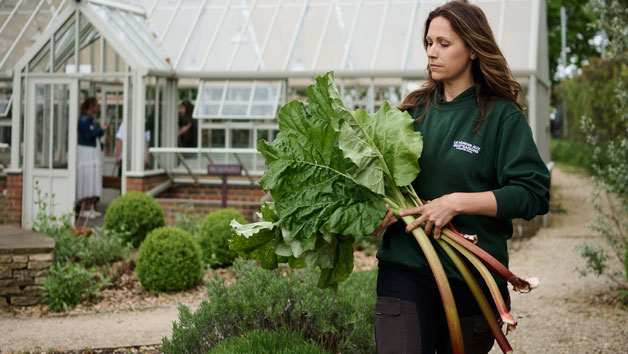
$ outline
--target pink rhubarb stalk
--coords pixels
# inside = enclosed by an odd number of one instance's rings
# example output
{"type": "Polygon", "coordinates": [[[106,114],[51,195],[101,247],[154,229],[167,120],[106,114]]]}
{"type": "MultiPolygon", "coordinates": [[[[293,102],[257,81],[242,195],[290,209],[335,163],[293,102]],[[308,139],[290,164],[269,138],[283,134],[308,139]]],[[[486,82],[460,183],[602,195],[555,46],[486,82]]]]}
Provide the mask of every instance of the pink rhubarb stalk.
{"type": "Polygon", "coordinates": [[[475,234],[471,235],[469,234],[465,234],[458,231],[451,222],[446,226],[449,228],[449,229],[459,236],[473,243],[473,244],[477,244],[478,240],[478,236],[475,234]]]}
{"type": "MultiPolygon", "coordinates": [[[[451,289],[450,285],[441,262],[431,242],[423,229],[419,227],[412,230],[413,235],[419,244],[429,264],[435,278],[441,297],[449,328],[450,338],[452,345],[452,350],[454,354],[464,354],[464,346],[458,313],[451,289]]],[[[416,219],[411,215],[402,217],[403,221],[408,225],[416,219]]]]}
{"type": "Polygon", "coordinates": [[[504,279],[511,283],[515,291],[524,292],[528,292],[539,286],[539,278],[529,278],[527,279],[521,278],[512,273],[509,269],[487,252],[476,245],[459,236],[451,230],[444,228],[441,233],[447,238],[462,246],[477,256],[486,267],[504,279]]]}
{"type": "Polygon", "coordinates": [[[501,329],[493,312],[485,296],[473,275],[461,258],[443,239],[436,240],[452,261],[466,282],[487,321],[487,322],[503,353],[513,353],[513,350],[501,329]]]}
{"type": "Polygon", "coordinates": [[[487,285],[500,315],[502,322],[507,324],[509,330],[514,330],[516,327],[516,321],[512,315],[509,312],[493,276],[484,264],[472,253],[460,245],[445,236],[442,240],[447,243],[457,250],[461,254],[477,269],[487,285]]]}

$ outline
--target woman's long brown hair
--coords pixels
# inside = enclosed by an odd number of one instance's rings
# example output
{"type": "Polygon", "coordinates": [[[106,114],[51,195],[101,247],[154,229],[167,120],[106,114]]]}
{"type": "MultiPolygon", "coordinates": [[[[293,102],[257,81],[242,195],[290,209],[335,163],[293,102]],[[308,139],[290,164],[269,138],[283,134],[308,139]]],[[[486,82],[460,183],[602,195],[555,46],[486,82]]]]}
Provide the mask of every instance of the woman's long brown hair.
{"type": "MultiPolygon", "coordinates": [[[[424,46],[427,51],[427,42],[426,38],[431,21],[437,17],[443,17],[449,21],[453,29],[470,49],[476,53],[476,58],[472,63],[472,71],[477,100],[481,115],[474,130],[478,131],[483,121],[490,111],[492,101],[499,98],[507,99],[515,103],[523,112],[524,106],[520,101],[523,97],[523,91],[520,84],[515,80],[505,59],[495,40],[485,15],[481,9],[475,5],[460,0],[449,2],[437,8],[430,13],[425,23],[423,39],[424,46]]],[[[418,89],[407,95],[399,107],[400,110],[408,110],[417,106],[425,106],[426,108],[421,116],[417,120],[423,119],[427,113],[430,102],[437,90],[442,91],[443,87],[441,83],[433,79],[428,63],[428,74],[426,82],[418,89]]]]}

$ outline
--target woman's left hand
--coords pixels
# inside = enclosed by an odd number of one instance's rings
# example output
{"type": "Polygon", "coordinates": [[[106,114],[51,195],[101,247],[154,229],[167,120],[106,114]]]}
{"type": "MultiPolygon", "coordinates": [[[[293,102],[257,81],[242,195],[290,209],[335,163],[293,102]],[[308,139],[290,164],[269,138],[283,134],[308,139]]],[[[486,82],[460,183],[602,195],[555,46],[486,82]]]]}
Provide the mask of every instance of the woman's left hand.
{"type": "Polygon", "coordinates": [[[433,236],[436,240],[440,237],[441,229],[445,227],[451,220],[451,219],[458,214],[457,210],[458,204],[455,194],[448,194],[428,202],[422,206],[412,208],[405,210],[400,213],[401,216],[414,215],[420,215],[406,227],[406,232],[410,232],[425,222],[424,230],[428,234],[432,231],[433,236]]]}

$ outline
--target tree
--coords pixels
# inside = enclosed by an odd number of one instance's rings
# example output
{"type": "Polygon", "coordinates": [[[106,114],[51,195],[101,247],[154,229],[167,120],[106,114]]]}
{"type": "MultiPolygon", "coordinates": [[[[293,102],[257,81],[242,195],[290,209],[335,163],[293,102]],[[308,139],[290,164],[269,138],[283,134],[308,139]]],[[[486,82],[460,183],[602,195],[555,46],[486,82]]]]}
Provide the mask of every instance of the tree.
{"type": "Polygon", "coordinates": [[[562,6],[566,7],[567,15],[567,31],[566,35],[567,57],[568,62],[580,67],[583,62],[594,56],[599,56],[596,46],[592,41],[598,30],[590,25],[597,19],[595,13],[585,10],[586,2],[579,0],[547,0],[547,15],[548,45],[550,68],[550,78],[553,84],[557,82],[556,75],[557,68],[561,59],[561,19],[560,10],[562,6]]]}

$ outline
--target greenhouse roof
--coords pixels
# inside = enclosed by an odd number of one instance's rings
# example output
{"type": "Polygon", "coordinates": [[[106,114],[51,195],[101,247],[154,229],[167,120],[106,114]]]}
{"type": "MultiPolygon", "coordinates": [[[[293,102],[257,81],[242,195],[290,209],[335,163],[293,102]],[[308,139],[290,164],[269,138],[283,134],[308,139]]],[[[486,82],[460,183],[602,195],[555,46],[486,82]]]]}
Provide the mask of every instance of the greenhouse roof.
{"type": "MultiPolygon", "coordinates": [[[[421,40],[423,25],[428,13],[444,1],[422,0],[139,0],[147,12],[149,22],[155,26],[158,39],[163,45],[177,72],[212,73],[226,77],[240,73],[283,73],[288,76],[301,72],[325,72],[331,70],[343,72],[379,72],[423,74],[427,63],[421,40]]],[[[540,23],[541,11],[545,11],[541,0],[478,0],[474,2],[484,10],[497,40],[514,72],[527,74],[544,68],[539,63],[545,44],[539,40],[546,24],[540,23]]]]}
{"type": "MultiPolygon", "coordinates": [[[[430,11],[445,1],[441,0],[126,0],[86,0],[80,3],[70,0],[0,0],[0,45],[9,49],[0,60],[0,71],[7,72],[67,7],[82,8],[90,20],[131,63],[156,71],[171,72],[176,70],[177,75],[210,79],[268,79],[297,76],[308,77],[332,70],[347,76],[384,76],[421,77],[425,75],[426,57],[421,41],[424,20],[430,11]]],[[[544,82],[548,82],[546,30],[544,0],[471,0],[483,9],[513,72],[519,77],[534,74],[544,82]]]]}

